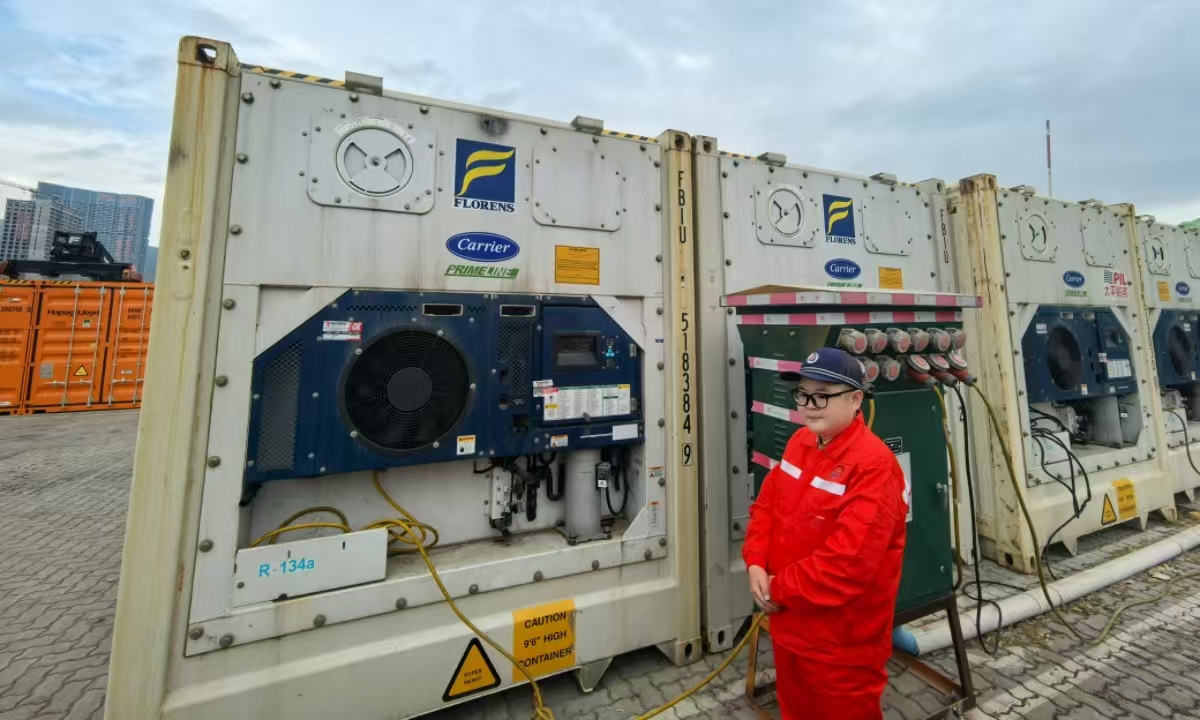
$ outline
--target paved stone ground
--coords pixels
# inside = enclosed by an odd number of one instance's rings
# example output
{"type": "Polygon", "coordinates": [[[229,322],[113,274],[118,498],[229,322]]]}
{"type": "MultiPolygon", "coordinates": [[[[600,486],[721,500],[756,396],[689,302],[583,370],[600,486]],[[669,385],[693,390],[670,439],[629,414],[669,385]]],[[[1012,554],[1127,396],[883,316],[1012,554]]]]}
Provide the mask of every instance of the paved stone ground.
{"type": "MultiPolygon", "coordinates": [[[[126,411],[0,418],[0,676],[0,720],[101,718],[137,413],[126,411]]],[[[1119,620],[1112,635],[1097,648],[1073,638],[1054,616],[1032,619],[1002,632],[1002,650],[990,658],[975,641],[969,649],[980,705],[973,718],[1107,718],[1200,720],[1200,578],[1179,581],[1170,596],[1153,604],[1134,608],[1119,620]]],[[[724,659],[714,655],[685,668],[673,668],[655,650],[647,650],[617,658],[594,693],[581,695],[570,676],[552,678],[541,683],[547,704],[560,720],[626,720],[685,691],[724,659]]],[[[1200,570],[1200,551],[1196,551],[1064,608],[1064,615],[1085,634],[1094,637],[1120,603],[1156,596],[1171,578],[1200,570]]],[[[1081,569],[1161,539],[1180,528],[1155,521],[1145,534],[1120,526],[1081,540],[1080,556],[1051,555],[1061,574],[1081,569]]],[[[740,699],[747,660],[742,656],[710,686],[659,717],[752,718],[740,699]]],[[[937,709],[940,697],[900,665],[894,665],[883,705],[888,719],[917,720],[937,709]]],[[[518,688],[431,716],[437,720],[529,718],[531,707],[529,688],[518,688]]],[[[1033,581],[987,563],[983,577],[1028,588],[1033,581]]],[[[768,641],[760,660],[761,680],[774,679],[768,641]]],[[[927,660],[953,673],[953,653],[942,651],[927,660]]],[[[1200,521],[1193,508],[1180,508],[1185,522],[1200,521]]],[[[998,598],[1011,591],[988,585],[985,595],[998,598]]],[[[964,598],[959,605],[967,612],[974,603],[964,598]]]]}

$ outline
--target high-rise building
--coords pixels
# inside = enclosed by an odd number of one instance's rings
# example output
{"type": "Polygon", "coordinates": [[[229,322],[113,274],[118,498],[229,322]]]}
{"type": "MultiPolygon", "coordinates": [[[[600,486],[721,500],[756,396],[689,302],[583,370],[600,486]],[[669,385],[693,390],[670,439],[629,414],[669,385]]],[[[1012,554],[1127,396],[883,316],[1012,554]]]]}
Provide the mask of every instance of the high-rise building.
{"type": "Polygon", "coordinates": [[[100,241],[117,262],[133,264],[136,270],[143,272],[145,267],[154,201],[150,198],[128,194],[107,193],[40,182],[36,191],[44,196],[57,196],[63,204],[75,211],[82,221],[81,231],[95,231],[100,241]]]}
{"type": "Polygon", "coordinates": [[[158,246],[149,246],[147,249],[145,269],[141,271],[144,281],[149,282],[154,282],[157,265],[158,253],[158,246]]]}
{"type": "Polygon", "coordinates": [[[7,199],[3,229],[0,233],[0,260],[46,260],[56,231],[77,232],[83,228],[80,216],[70,208],[63,205],[56,197],[37,197],[32,200],[7,199]]]}

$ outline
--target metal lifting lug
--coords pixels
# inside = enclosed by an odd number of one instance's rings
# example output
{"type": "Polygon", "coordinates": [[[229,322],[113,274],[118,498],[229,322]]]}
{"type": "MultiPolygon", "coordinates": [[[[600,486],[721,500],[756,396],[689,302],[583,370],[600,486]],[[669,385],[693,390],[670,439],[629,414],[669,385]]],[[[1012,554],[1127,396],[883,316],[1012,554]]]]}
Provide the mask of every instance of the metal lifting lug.
{"type": "Polygon", "coordinates": [[[769,165],[780,166],[786,165],[787,161],[787,157],[784,153],[766,152],[759,155],[756,159],[759,161],[769,165]]]}
{"type": "Polygon", "coordinates": [[[576,116],[571,122],[572,127],[578,131],[596,134],[602,133],[604,129],[604,120],[582,116],[576,116]]]}
{"type": "Polygon", "coordinates": [[[358,92],[380,96],[383,94],[383,77],[358,73],[351,71],[346,71],[344,87],[346,91],[352,92],[358,92]]]}
{"type": "Polygon", "coordinates": [[[871,176],[871,180],[887,185],[894,186],[898,184],[898,180],[896,174],[880,172],[871,176]]]}

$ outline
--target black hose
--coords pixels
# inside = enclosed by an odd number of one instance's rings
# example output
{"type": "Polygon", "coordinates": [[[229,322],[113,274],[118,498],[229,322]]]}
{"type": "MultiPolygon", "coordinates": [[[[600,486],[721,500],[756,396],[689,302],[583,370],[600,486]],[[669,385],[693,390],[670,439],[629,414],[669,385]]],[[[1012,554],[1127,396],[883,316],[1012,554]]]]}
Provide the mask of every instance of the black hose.
{"type": "Polygon", "coordinates": [[[972,598],[964,586],[963,591],[966,596],[976,601],[976,615],[975,619],[976,635],[983,650],[989,655],[994,656],[1000,649],[1000,629],[1003,625],[1002,618],[1002,610],[999,604],[991,600],[984,600],[979,565],[979,541],[971,465],[969,430],[964,399],[958,387],[954,386],[950,389],[955,393],[959,404],[959,419],[963,427],[964,466],[966,470],[968,495],[970,509],[972,541],[972,558],[977,598],[972,598]],[[992,649],[988,647],[981,630],[982,609],[985,602],[995,607],[998,616],[995,645],[992,649]]]}
{"type": "Polygon", "coordinates": [[[1200,471],[1193,460],[1190,448],[1190,440],[1188,430],[1188,424],[1185,416],[1180,416],[1177,409],[1173,409],[1169,411],[1181,420],[1183,427],[1183,432],[1185,439],[1185,450],[1189,463],[1194,471],[1199,475],[1200,471]]]}
{"type": "MultiPolygon", "coordinates": [[[[1047,558],[1045,566],[1053,579],[1057,579],[1045,553],[1054,541],[1054,537],[1065,528],[1068,524],[1081,517],[1093,497],[1092,489],[1089,476],[1081,461],[1062,441],[1050,434],[1042,430],[1043,434],[1035,433],[1038,437],[1049,440],[1059,446],[1068,455],[1068,465],[1071,470],[1072,482],[1069,491],[1071,491],[1074,514],[1053,531],[1041,551],[1040,557],[1047,558]],[[1087,495],[1081,505],[1078,500],[1076,490],[1074,469],[1076,464],[1079,468],[1084,478],[1087,495]]],[[[1043,470],[1045,470],[1043,452],[1043,470]]]]}
{"type": "Polygon", "coordinates": [[[628,480],[627,473],[622,463],[614,463],[609,484],[605,487],[605,500],[611,515],[615,518],[624,514],[628,499],[628,480]],[[619,510],[614,508],[612,504],[611,491],[614,483],[620,483],[619,489],[622,493],[622,500],[619,510]],[[620,482],[623,478],[624,482],[620,482]]]}
{"type": "Polygon", "coordinates": [[[1065,432],[1070,434],[1070,430],[1066,426],[1061,419],[1056,416],[1046,413],[1043,411],[1039,410],[1031,405],[1029,408],[1030,411],[1042,417],[1050,420],[1054,422],[1065,432]]]}

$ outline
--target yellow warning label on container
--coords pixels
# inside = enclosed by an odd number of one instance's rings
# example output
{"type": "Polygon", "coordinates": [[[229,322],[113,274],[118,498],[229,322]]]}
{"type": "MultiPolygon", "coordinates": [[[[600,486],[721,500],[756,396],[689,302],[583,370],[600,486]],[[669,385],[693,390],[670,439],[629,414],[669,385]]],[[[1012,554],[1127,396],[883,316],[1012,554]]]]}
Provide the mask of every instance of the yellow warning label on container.
{"type": "Polygon", "coordinates": [[[594,285],[600,285],[600,248],[564,246],[555,246],[555,283],[594,285]]]}
{"type": "Polygon", "coordinates": [[[1102,516],[1102,525],[1107,525],[1116,522],[1117,517],[1112,504],[1111,498],[1106,494],[1104,497],[1102,516]]]}
{"type": "Polygon", "coordinates": [[[471,639],[443,695],[443,701],[447,702],[497,687],[501,682],[497,673],[481,644],[478,637],[471,639]]]}
{"type": "Polygon", "coordinates": [[[88,375],[88,373],[84,366],[80,365],[74,373],[74,377],[83,377],[88,375]]]}
{"type": "MultiPolygon", "coordinates": [[[[575,607],[572,599],[520,610],[513,613],[513,654],[518,663],[535,678],[551,673],[571,668],[576,665],[575,648],[575,607]]],[[[512,679],[516,682],[526,679],[519,668],[514,667],[512,679]]]]}
{"type": "Polygon", "coordinates": [[[1126,479],[1113,482],[1117,495],[1117,506],[1119,519],[1123,521],[1128,520],[1137,516],[1137,504],[1135,490],[1132,482],[1126,479]]]}
{"type": "Polygon", "coordinates": [[[1161,301],[1170,301],[1171,299],[1169,283],[1164,281],[1157,281],[1158,296],[1161,301]]]}
{"type": "Polygon", "coordinates": [[[889,268],[881,267],[878,269],[879,281],[879,287],[882,289],[896,290],[903,289],[903,280],[902,269],[898,268],[889,268]]]}

